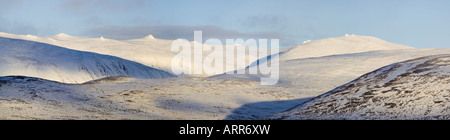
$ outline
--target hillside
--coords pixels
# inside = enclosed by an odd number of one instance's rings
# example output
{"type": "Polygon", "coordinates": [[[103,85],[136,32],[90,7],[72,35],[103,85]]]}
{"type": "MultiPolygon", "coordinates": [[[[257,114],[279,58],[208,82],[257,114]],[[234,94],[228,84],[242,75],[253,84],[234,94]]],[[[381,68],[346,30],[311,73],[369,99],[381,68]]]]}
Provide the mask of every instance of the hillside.
{"type": "Polygon", "coordinates": [[[92,119],[96,120],[111,119],[154,119],[158,120],[185,119],[213,120],[226,119],[238,120],[247,119],[260,119],[266,116],[286,110],[304,100],[302,96],[294,95],[296,88],[260,86],[258,82],[244,82],[203,78],[174,78],[152,79],[138,79],[126,77],[111,77],[88,82],[83,84],[66,84],[37,78],[18,76],[0,77],[0,119],[92,119]]]}
{"type": "MultiPolygon", "coordinates": [[[[174,40],[166,40],[155,38],[150,35],[146,37],[137,39],[127,40],[115,40],[102,37],[98,38],[88,38],[71,36],[63,33],[53,36],[45,36],[19,35],[4,33],[0,33],[0,37],[28,40],[55,45],[70,49],[114,56],[124,59],[140,63],[147,66],[165,71],[172,74],[172,60],[179,52],[171,52],[171,46],[174,40]]],[[[248,52],[257,50],[240,45],[236,45],[234,49],[240,48],[246,51],[245,55],[236,56],[235,60],[246,61],[245,66],[236,67],[235,69],[241,69],[253,62],[257,60],[257,56],[250,55],[248,52]]],[[[203,59],[211,53],[205,50],[202,54],[197,54],[192,51],[191,55],[201,55],[203,59]]],[[[203,77],[212,76],[205,73],[203,74],[192,75],[188,74],[187,76],[203,77]]],[[[230,63],[224,63],[224,66],[234,68],[235,65],[230,63]]],[[[199,49],[209,48],[211,47],[205,44],[205,47],[199,49]]],[[[194,42],[190,42],[190,44],[194,49],[194,42]]],[[[192,60],[191,68],[193,68],[194,60],[192,60]]],[[[225,54],[224,50],[218,50],[221,52],[225,54]]],[[[211,74],[214,75],[221,73],[211,74]]]]}
{"type": "Polygon", "coordinates": [[[67,83],[80,83],[111,76],[124,76],[147,79],[148,78],[161,78],[174,77],[172,74],[137,63],[112,56],[102,55],[94,53],[72,50],[52,45],[30,41],[15,39],[4,38],[0,37],[0,76],[10,76],[14,75],[36,77],[67,83]]]}
{"type": "Polygon", "coordinates": [[[385,50],[391,50],[414,49],[408,46],[392,43],[375,37],[354,35],[345,35],[347,36],[310,41],[304,43],[290,49],[283,53],[280,57],[281,61],[291,60],[305,58],[318,57],[334,55],[346,54],[366,52],[370,51],[385,50]]]}
{"type": "MultiPolygon", "coordinates": [[[[302,58],[300,52],[296,58],[286,57],[286,55],[302,48],[295,47],[281,53],[279,57],[280,77],[278,85],[290,86],[298,88],[298,94],[303,94],[312,97],[317,96],[349,82],[362,75],[384,66],[395,63],[421,57],[433,55],[446,54],[450,54],[450,49],[420,49],[408,47],[387,42],[373,37],[359,36],[346,36],[344,37],[332,38],[309,42],[304,45],[311,46],[317,46],[319,47],[311,47],[311,49],[317,48],[336,47],[330,44],[338,42],[337,47],[351,46],[351,48],[361,48],[366,50],[366,52],[353,53],[353,50],[348,50],[348,53],[344,54],[338,54],[330,55],[328,54],[334,51],[315,50],[316,54],[314,57],[302,58]],[[369,48],[364,48],[368,46],[362,40],[373,40],[369,48]],[[328,44],[328,46],[320,46],[322,44],[328,44]],[[375,50],[377,49],[385,49],[383,50],[375,50]],[[330,56],[320,56],[322,55],[328,55],[330,56]],[[387,44],[389,46],[383,46],[387,44]]],[[[233,80],[250,81],[259,81],[261,75],[254,75],[250,74],[240,75],[233,75],[224,74],[213,76],[213,78],[233,80]]],[[[261,62],[260,65],[266,65],[266,62],[261,62]]],[[[247,69],[241,69],[241,71],[248,71],[248,67],[247,69]]],[[[250,67],[255,67],[258,65],[253,65],[250,67]]]]}
{"type": "Polygon", "coordinates": [[[390,65],[379,69],[364,75],[351,82],[322,95],[311,100],[289,111],[272,116],[271,119],[450,119],[449,100],[450,82],[450,55],[437,55],[410,60],[390,65]]]}

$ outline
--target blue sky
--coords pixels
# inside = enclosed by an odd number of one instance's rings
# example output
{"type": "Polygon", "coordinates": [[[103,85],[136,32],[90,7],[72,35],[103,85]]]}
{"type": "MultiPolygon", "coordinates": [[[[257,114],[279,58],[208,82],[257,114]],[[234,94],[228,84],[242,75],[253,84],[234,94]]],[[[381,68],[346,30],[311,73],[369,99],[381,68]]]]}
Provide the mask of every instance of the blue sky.
{"type": "Polygon", "coordinates": [[[225,0],[89,0],[0,0],[0,32],[5,32],[17,34],[29,34],[43,36],[48,36],[60,33],[65,33],[76,36],[97,37],[102,36],[115,39],[123,39],[140,38],[152,33],[156,38],[171,39],[183,38],[192,39],[194,30],[203,30],[204,38],[234,39],[239,38],[278,38],[283,47],[293,46],[307,40],[313,40],[341,36],[345,34],[353,34],[379,37],[385,40],[420,48],[450,48],[450,0],[225,0]]]}

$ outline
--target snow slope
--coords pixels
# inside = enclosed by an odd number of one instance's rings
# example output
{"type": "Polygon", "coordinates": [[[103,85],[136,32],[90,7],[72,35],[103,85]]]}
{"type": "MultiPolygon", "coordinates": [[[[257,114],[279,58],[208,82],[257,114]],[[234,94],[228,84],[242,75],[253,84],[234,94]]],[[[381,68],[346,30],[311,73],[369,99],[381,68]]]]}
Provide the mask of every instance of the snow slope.
{"type": "MultiPolygon", "coordinates": [[[[316,41],[307,42],[306,44],[298,46],[284,52],[280,53],[279,58],[280,73],[279,85],[290,86],[298,88],[298,94],[303,94],[312,97],[319,95],[351,81],[364,74],[387,65],[420,57],[442,54],[450,54],[450,49],[418,49],[387,42],[374,37],[360,36],[349,36],[334,38],[324,39],[316,41]],[[307,58],[302,58],[302,49],[308,52],[314,52],[307,58]],[[347,50],[338,52],[334,48],[346,48],[344,47],[353,48],[347,50]],[[326,51],[325,48],[329,48],[336,51],[326,51]],[[363,50],[367,52],[357,52],[363,50]],[[299,54],[294,57],[293,54],[299,54]],[[345,54],[338,54],[340,53],[347,53],[345,54]]],[[[242,75],[232,75],[223,74],[212,76],[213,78],[233,80],[252,81],[258,81],[265,76],[248,74],[242,75]]],[[[254,67],[259,66],[254,63],[249,67],[254,67]]],[[[260,65],[267,65],[267,62],[261,62],[260,65]]],[[[239,70],[248,72],[248,68],[239,70]]]]}
{"type": "Polygon", "coordinates": [[[348,35],[342,37],[330,38],[312,41],[306,42],[302,44],[292,48],[283,53],[280,57],[281,61],[297,59],[315,57],[319,57],[332,55],[347,54],[364,52],[380,50],[391,50],[410,49],[414,48],[407,46],[388,42],[378,38],[368,36],[348,35]]]}
{"type": "MultiPolygon", "coordinates": [[[[291,108],[310,98],[315,97],[351,81],[361,75],[390,64],[424,56],[440,54],[450,54],[450,49],[408,49],[408,47],[382,47],[391,45],[382,41],[373,41],[367,45],[357,39],[337,39],[342,41],[339,46],[354,46],[344,51],[325,51],[321,49],[316,50],[317,54],[311,55],[304,58],[300,55],[285,55],[294,52],[300,52],[293,48],[280,54],[280,84],[273,86],[259,86],[259,75],[219,75],[212,78],[191,78],[185,77],[147,80],[121,77],[117,78],[113,77],[92,81],[78,85],[69,85],[35,78],[21,77],[0,77],[0,111],[0,119],[15,119],[19,118],[28,119],[259,119],[291,108]],[[365,49],[364,46],[376,46],[365,49]],[[358,50],[358,45],[363,50],[358,50]]],[[[170,51],[170,45],[173,41],[156,39],[150,36],[145,38],[125,41],[112,40],[105,38],[82,38],[61,34],[51,37],[23,36],[0,33],[0,36],[14,36],[10,38],[22,38],[57,45],[72,49],[112,55],[141,63],[147,66],[132,62],[131,66],[142,67],[154,66],[170,71],[170,61],[175,54],[170,51]]],[[[9,65],[0,67],[11,73],[6,75],[21,75],[13,72],[28,73],[30,77],[44,77],[54,81],[79,83],[104,77],[92,78],[90,73],[69,70],[77,70],[76,64],[88,65],[95,71],[103,71],[87,60],[94,60],[90,54],[94,53],[79,52],[66,54],[51,53],[53,49],[42,51],[30,47],[15,53],[0,53],[7,60],[1,62],[9,65]],[[50,66],[52,70],[57,69],[65,77],[69,74],[69,79],[61,79],[53,74],[47,74],[50,66]],[[46,55],[51,57],[38,58],[43,60],[35,63],[33,59],[21,59],[28,58],[31,54],[46,55]],[[23,71],[30,68],[34,69],[30,71],[23,71]]],[[[105,57],[111,57],[95,54],[96,59],[108,66],[116,64],[109,59],[99,59],[105,57]]],[[[325,39],[318,43],[332,42],[340,42],[332,39],[325,39]]],[[[313,45],[317,41],[312,41],[305,44],[313,45]]],[[[123,60],[112,56],[118,61],[123,60]]],[[[12,50],[12,46],[5,49],[12,50]]],[[[366,37],[352,36],[358,38],[366,37]]],[[[248,58],[253,56],[244,56],[248,58]]]]}
{"type": "Polygon", "coordinates": [[[139,78],[157,78],[174,77],[174,76],[166,72],[159,70],[134,62],[111,56],[73,50],[47,44],[30,41],[15,39],[4,38],[0,37],[0,76],[8,76],[15,75],[37,77],[67,83],[80,83],[111,76],[125,76],[139,78]]]}
{"type": "MultiPolygon", "coordinates": [[[[134,61],[143,64],[147,66],[166,71],[167,72],[172,73],[172,68],[171,66],[172,60],[179,52],[171,52],[171,46],[174,40],[164,40],[155,38],[150,35],[144,38],[120,41],[101,37],[99,38],[90,38],[76,37],[65,34],[62,33],[54,36],[44,37],[28,35],[19,35],[4,33],[0,33],[0,37],[14,38],[40,42],[54,45],[76,50],[91,52],[119,57],[128,60],[134,61]]],[[[242,69],[258,59],[257,56],[246,53],[246,55],[236,56],[235,61],[241,61],[246,60],[246,66],[235,67],[235,65],[230,63],[225,63],[224,66],[228,67],[232,67],[235,69],[242,69]]],[[[241,48],[246,51],[256,51],[256,49],[247,47],[240,45],[236,45],[235,48],[241,48]]],[[[192,56],[196,55],[200,55],[204,57],[208,56],[210,52],[205,51],[201,54],[197,54],[192,51],[192,56]]],[[[196,76],[203,77],[210,76],[212,75],[204,73],[199,75],[189,75],[192,76],[196,76]]],[[[194,42],[190,42],[190,44],[194,49],[194,42]]],[[[212,48],[210,46],[205,45],[205,48],[212,48]]],[[[193,59],[191,69],[195,63],[193,59]]],[[[224,53],[224,49],[219,51],[224,53]]],[[[211,74],[213,75],[219,74],[221,73],[211,74]]]]}
{"type": "Polygon", "coordinates": [[[24,77],[0,77],[0,113],[0,119],[122,119],[198,119],[202,120],[206,119],[210,120],[227,119],[259,119],[286,110],[304,100],[302,96],[295,95],[296,88],[265,86],[260,86],[258,82],[245,82],[203,78],[180,78],[146,79],[138,79],[123,77],[111,77],[93,81],[83,84],[65,84],[36,78],[24,77]]]}
{"type": "Polygon", "coordinates": [[[450,55],[438,55],[415,59],[394,64],[384,67],[364,75],[351,82],[322,95],[311,100],[289,111],[272,116],[271,119],[450,119],[450,106],[449,101],[450,93],[450,55]]]}

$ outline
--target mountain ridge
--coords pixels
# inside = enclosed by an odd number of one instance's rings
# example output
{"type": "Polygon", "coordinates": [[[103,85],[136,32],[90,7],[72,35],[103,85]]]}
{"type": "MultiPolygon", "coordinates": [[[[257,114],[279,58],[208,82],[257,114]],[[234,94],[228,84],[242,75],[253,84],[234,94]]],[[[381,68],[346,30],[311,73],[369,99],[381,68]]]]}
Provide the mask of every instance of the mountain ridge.
{"type": "Polygon", "coordinates": [[[0,76],[6,76],[15,75],[36,77],[67,83],[80,83],[101,78],[113,76],[126,76],[138,78],[156,78],[173,77],[175,76],[166,72],[131,61],[112,56],[74,50],[39,42],[30,41],[0,37],[0,47],[2,50],[0,53],[0,76]]]}
{"type": "Polygon", "coordinates": [[[344,54],[357,53],[372,51],[383,50],[393,50],[410,49],[414,48],[404,45],[389,42],[375,37],[369,36],[349,35],[346,36],[329,38],[304,42],[304,43],[297,46],[291,48],[284,53],[284,54],[280,56],[280,61],[288,60],[304,58],[316,57],[320,57],[324,56],[344,54]]]}
{"type": "Polygon", "coordinates": [[[434,55],[405,61],[386,66],[366,74],[352,81],[302,104],[288,111],[271,116],[269,119],[349,119],[353,120],[360,119],[450,119],[450,106],[446,104],[450,102],[450,98],[448,85],[450,84],[450,55],[434,55]]]}

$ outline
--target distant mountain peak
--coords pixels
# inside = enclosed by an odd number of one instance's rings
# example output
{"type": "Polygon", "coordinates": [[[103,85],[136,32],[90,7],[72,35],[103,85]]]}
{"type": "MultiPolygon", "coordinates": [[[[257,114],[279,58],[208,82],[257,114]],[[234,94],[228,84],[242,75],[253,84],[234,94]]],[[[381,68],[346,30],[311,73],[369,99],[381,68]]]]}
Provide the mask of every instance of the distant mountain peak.
{"type": "Polygon", "coordinates": [[[351,34],[345,34],[345,37],[352,37],[357,35],[351,34]]]}
{"type": "Polygon", "coordinates": [[[73,37],[69,35],[64,33],[60,33],[60,34],[55,35],[55,37],[60,37],[64,38],[73,37]]]}
{"type": "Polygon", "coordinates": [[[152,35],[149,35],[144,38],[148,39],[154,39],[156,38],[152,35]]]}
{"type": "Polygon", "coordinates": [[[29,34],[25,36],[28,38],[33,39],[37,38],[37,36],[31,35],[29,34]]]}
{"type": "Polygon", "coordinates": [[[301,44],[305,44],[311,42],[311,40],[306,40],[308,41],[305,41],[301,44]]]}
{"type": "Polygon", "coordinates": [[[389,42],[375,37],[367,36],[353,35],[346,34],[345,36],[341,37],[328,38],[324,39],[310,41],[306,41],[299,45],[290,49],[280,56],[280,60],[287,60],[307,58],[314,57],[320,57],[332,55],[345,54],[358,53],[371,51],[384,50],[392,50],[407,49],[411,49],[412,47],[407,46],[389,42]]]}

